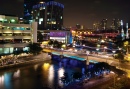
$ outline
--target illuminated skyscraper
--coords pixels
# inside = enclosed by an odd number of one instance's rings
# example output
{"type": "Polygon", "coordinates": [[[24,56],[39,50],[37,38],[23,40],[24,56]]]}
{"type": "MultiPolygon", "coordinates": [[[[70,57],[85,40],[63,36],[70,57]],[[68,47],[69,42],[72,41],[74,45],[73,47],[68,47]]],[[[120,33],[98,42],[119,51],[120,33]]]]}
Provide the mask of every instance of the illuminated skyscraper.
{"type": "Polygon", "coordinates": [[[129,35],[128,28],[128,23],[126,23],[126,39],[129,39],[129,35]]]}
{"type": "Polygon", "coordinates": [[[49,1],[54,1],[52,0],[24,0],[24,16],[25,22],[29,23],[33,18],[32,17],[32,7],[37,4],[40,3],[46,2],[49,1]]]}
{"type": "Polygon", "coordinates": [[[103,19],[101,22],[101,28],[105,30],[107,27],[107,19],[103,19]]]}
{"type": "Polygon", "coordinates": [[[124,39],[124,35],[125,37],[123,26],[123,21],[121,19],[121,35],[123,41],[124,39]]]}
{"type": "Polygon", "coordinates": [[[121,22],[119,19],[113,19],[112,21],[111,28],[115,30],[117,30],[121,25],[120,21],[121,22]]]}
{"type": "Polygon", "coordinates": [[[38,22],[38,30],[61,30],[63,25],[63,13],[64,5],[58,2],[52,1],[48,1],[50,2],[45,2],[37,4],[33,6],[33,11],[32,16],[33,14],[33,20],[37,22],[38,22]]]}
{"type": "Polygon", "coordinates": [[[95,30],[99,30],[100,28],[100,23],[98,22],[93,24],[93,29],[95,30]]]}

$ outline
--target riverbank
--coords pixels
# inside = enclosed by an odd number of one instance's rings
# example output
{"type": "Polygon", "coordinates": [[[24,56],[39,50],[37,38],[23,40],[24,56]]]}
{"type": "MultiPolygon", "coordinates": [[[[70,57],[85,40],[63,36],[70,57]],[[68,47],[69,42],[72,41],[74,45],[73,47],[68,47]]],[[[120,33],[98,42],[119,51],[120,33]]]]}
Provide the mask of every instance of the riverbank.
{"type": "Polygon", "coordinates": [[[40,57],[44,55],[42,54],[38,54],[40,55],[34,55],[29,57],[17,59],[19,60],[23,60],[21,61],[16,63],[4,65],[2,66],[0,66],[0,70],[5,70],[13,68],[22,67],[30,65],[39,63],[43,62],[47,60],[45,56],[45,58],[42,58],[40,57]]]}

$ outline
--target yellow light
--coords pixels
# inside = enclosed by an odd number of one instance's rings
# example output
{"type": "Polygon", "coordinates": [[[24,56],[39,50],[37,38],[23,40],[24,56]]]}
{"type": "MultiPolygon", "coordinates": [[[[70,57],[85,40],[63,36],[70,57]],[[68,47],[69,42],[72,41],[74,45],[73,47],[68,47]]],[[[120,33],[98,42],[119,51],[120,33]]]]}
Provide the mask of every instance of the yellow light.
{"type": "Polygon", "coordinates": [[[41,43],[43,44],[42,45],[48,44],[49,41],[45,41],[41,43]]]}
{"type": "Polygon", "coordinates": [[[41,1],[40,3],[45,3],[41,1]]]}
{"type": "Polygon", "coordinates": [[[42,67],[43,69],[43,70],[47,71],[49,68],[50,64],[48,63],[44,63],[42,67]]]}
{"type": "Polygon", "coordinates": [[[64,44],[61,46],[64,48],[67,46],[64,44]]]}

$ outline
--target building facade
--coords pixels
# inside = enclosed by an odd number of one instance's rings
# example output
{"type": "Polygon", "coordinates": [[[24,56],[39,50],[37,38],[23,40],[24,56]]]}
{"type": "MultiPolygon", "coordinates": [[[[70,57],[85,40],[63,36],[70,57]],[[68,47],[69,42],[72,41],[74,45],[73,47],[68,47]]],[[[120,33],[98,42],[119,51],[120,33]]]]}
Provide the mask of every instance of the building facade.
{"type": "Polygon", "coordinates": [[[30,43],[37,42],[37,24],[38,23],[34,22],[31,24],[19,24],[18,17],[7,16],[1,15],[0,16],[0,54],[5,54],[12,53],[16,50],[28,50],[28,47],[25,47],[30,43]]]}
{"type": "Polygon", "coordinates": [[[48,2],[44,2],[33,6],[33,13],[32,11],[33,15],[33,20],[37,22],[38,22],[38,30],[61,30],[63,25],[63,13],[64,5],[60,3],[54,1],[50,1],[48,2]]]}

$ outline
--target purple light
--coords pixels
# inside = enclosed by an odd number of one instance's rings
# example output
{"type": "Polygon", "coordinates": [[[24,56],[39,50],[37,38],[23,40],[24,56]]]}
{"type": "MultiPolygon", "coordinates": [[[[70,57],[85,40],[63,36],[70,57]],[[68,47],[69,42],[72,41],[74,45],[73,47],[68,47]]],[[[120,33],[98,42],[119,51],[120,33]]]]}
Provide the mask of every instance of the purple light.
{"type": "Polygon", "coordinates": [[[66,36],[66,32],[50,32],[50,37],[65,37],[66,36]]]}

